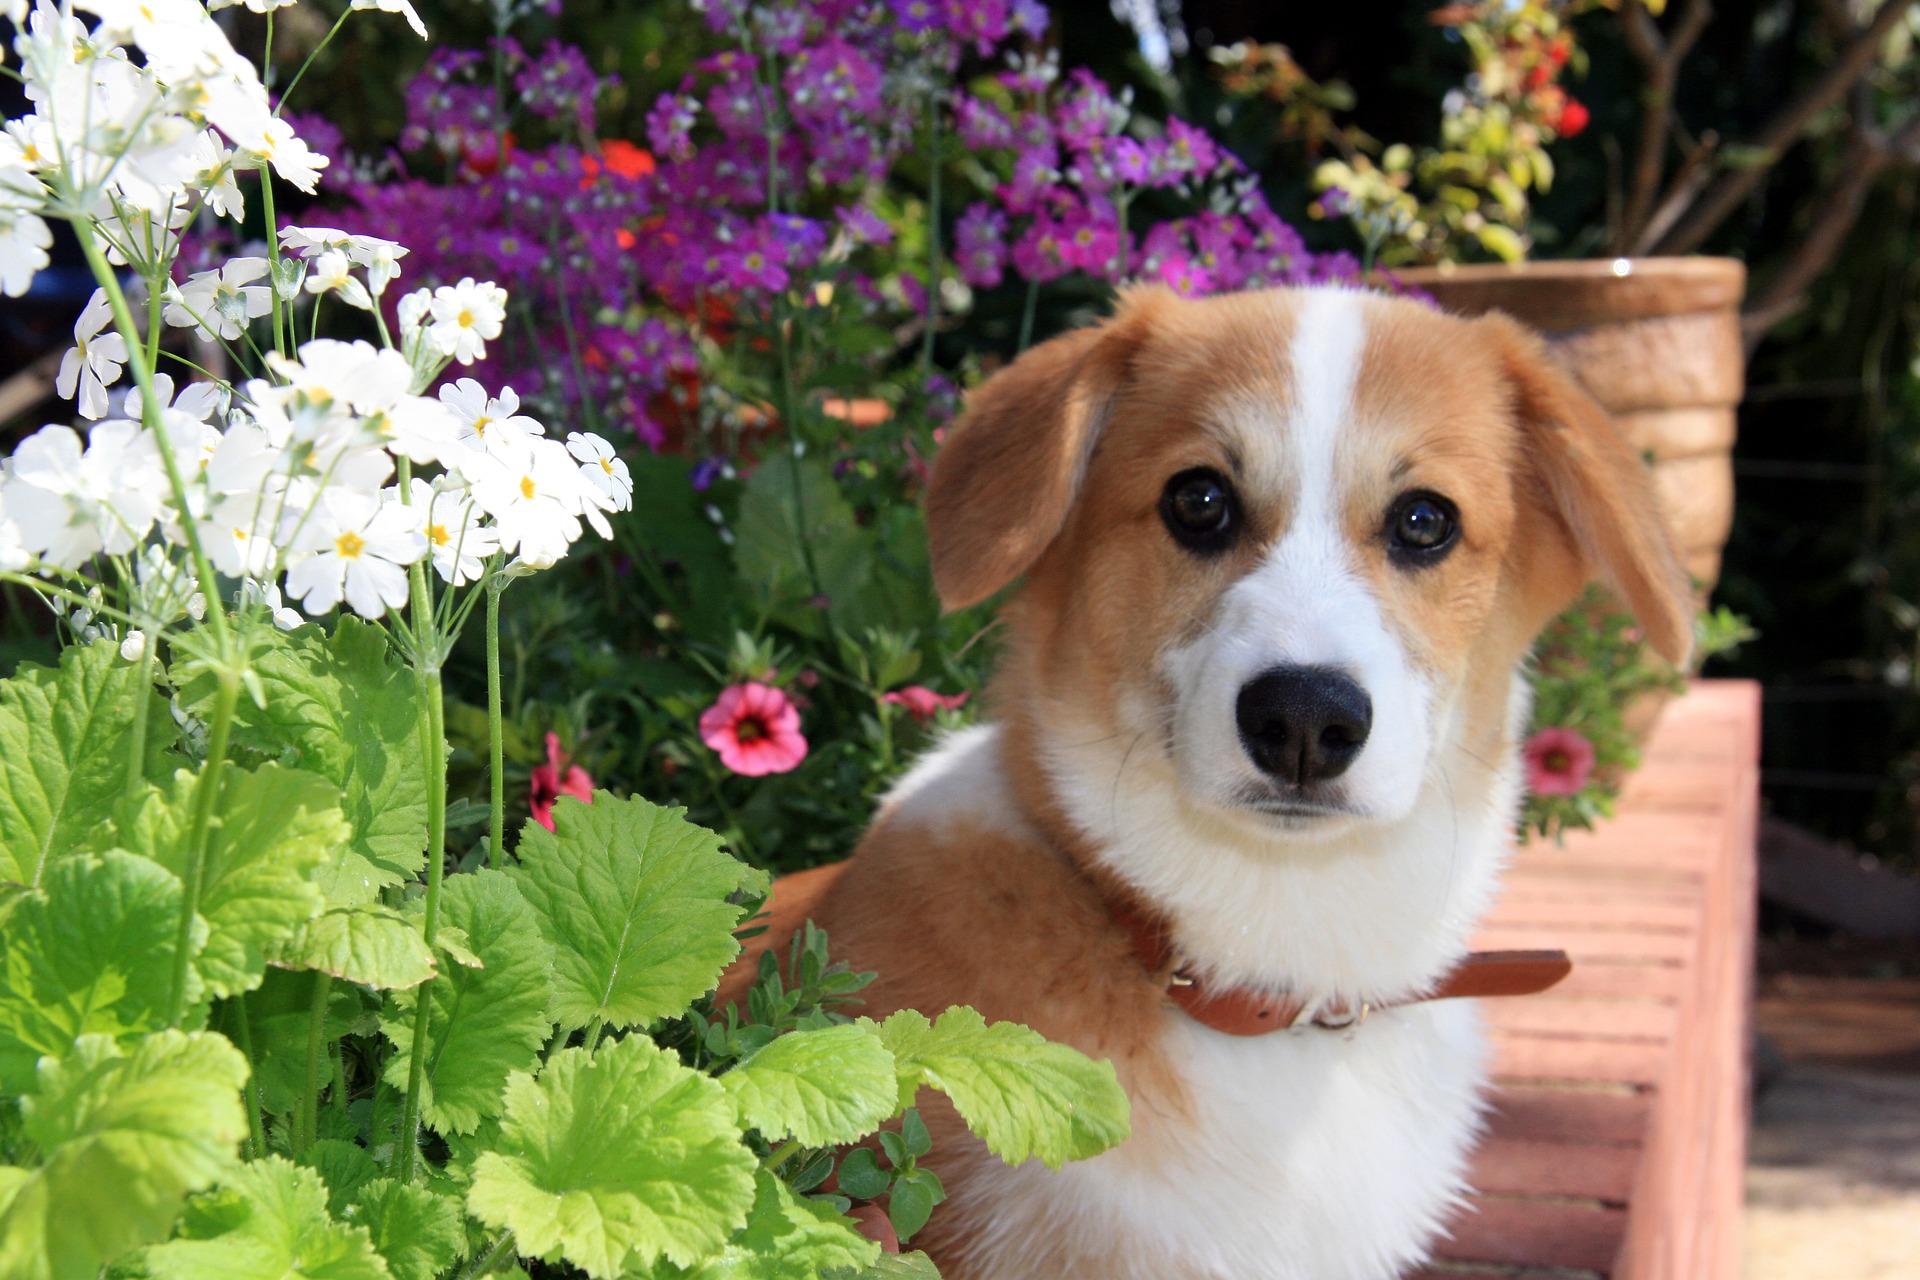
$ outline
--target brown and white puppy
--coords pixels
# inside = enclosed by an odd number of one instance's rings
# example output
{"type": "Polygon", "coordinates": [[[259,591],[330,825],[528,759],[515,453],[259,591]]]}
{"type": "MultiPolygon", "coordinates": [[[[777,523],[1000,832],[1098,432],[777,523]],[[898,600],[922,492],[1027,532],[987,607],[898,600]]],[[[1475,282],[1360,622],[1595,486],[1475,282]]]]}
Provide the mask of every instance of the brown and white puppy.
{"type": "Polygon", "coordinates": [[[1212,983],[1382,1006],[1421,992],[1459,959],[1491,898],[1517,801],[1517,738],[1527,718],[1526,655],[1539,630],[1594,576],[1612,584],[1661,654],[1679,660],[1690,646],[1690,595],[1658,520],[1644,468],[1602,412],[1548,361],[1539,341],[1502,317],[1462,321],[1411,302],[1340,290],[1279,290],[1191,301],[1144,289],[1127,295],[1113,320],[1039,346],[981,388],[940,452],[927,501],[934,576],[947,606],[967,606],[1026,576],[1010,606],[991,722],[950,737],[898,784],[850,864],[808,911],[830,934],[834,955],[879,972],[865,1012],[966,1004],[1113,1061],[1133,1103],[1133,1137],[1111,1152],[1060,1171],[999,1165],[947,1112],[935,1112],[935,1165],[952,1196],[922,1239],[950,1280],[1390,1277],[1422,1256],[1461,1190],[1484,1078],[1484,1040],[1470,1000],[1387,1008],[1348,1033],[1314,1029],[1241,1038],[1208,1028],[1168,1003],[1112,912],[1124,900],[1164,918],[1178,953],[1212,983]]]}

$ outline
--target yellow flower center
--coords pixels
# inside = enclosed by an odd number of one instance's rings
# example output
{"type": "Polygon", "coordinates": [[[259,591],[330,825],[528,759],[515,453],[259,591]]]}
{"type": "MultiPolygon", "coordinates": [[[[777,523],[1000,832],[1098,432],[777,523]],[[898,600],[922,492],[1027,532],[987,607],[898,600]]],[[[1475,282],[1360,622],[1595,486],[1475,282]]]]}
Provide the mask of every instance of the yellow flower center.
{"type": "Polygon", "coordinates": [[[484,413],[476,418],[473,424],[473,429],[476,435],[484,438],[484,433],[486,428],[492,421],[491,417],[484,413]]]}
{"type": "Polygon", "coordinates": [[[451,544],[451,538],[446,526],[439,524],[429,525],[428,536],[433,545],[445,547],[451,544]]]}
{"type": "Polygon", "coordinates": [[[337,554],[341,557],[347,559],[356,559],[360,557],[365,548],[365,541],[355,533],[349,531],[342,534],[337,538],[335,543],[337,554]]]}
{"type": "Polygon", "coordinates": [[[596,460],[604,472],[610,475],[613,474],[613,470],[610,458],[601,458],[596,460]]]}
{"type": "Polygon", "coordinates": [[[456,318],[456,322],[462,329],[474,327],[475,319],[470,309],[463,309],[456,318]]]}
{"type": "Polygon", "coordinates": [[[536,485],[531,476],[523,476],[519,486],[524,498],[531,500],[536,496],[536,485]]]}

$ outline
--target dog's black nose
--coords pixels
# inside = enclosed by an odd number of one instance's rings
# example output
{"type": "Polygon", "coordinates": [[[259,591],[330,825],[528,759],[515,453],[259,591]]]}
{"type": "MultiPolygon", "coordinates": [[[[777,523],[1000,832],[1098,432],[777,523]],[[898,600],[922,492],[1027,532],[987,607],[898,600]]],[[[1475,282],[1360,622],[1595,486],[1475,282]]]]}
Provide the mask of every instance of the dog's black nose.
{"type": "Polygon", "coordinates": [[[1243,686],[1237,698],[1236,715],[1240,737],[1249,756],[1259,768],[1282,783],[1302,784],[1333,779],[1345,771],[1363,748],[1371,728],[1371,697],[1343,671],[1326,667],[1276,667],[1261,674],[1243,686]]]}

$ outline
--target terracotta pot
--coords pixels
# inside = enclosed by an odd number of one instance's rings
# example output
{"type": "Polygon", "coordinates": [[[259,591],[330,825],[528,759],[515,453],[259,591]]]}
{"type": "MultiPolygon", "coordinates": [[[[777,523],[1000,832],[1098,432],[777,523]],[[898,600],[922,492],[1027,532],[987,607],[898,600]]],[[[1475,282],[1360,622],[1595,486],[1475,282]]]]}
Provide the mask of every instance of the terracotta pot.
{"type": "Polygon", "coordinates": [[[1432,294],[1445,309],[1465,314],[1500,310],[1544,333],[1558,356],[1595,398],[1614,415],[1627,439],[1650,456],[1668,527],[1690,573],[1702,583],[1702,600],[1716,580],[1733,513],[1732,451],[1744,381],[1744,359],[1738,313],[1747,275],[1741,261],[1722,258],[1652,258],[1542,262],[1414,269],[1397,273],[1401,279],[1432,294]]]}

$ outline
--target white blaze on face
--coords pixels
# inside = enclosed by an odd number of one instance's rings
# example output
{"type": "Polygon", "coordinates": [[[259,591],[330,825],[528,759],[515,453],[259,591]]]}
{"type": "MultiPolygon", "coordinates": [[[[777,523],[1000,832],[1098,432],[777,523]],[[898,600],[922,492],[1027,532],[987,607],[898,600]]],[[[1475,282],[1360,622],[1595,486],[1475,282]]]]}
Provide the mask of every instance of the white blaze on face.
{"type": "MultiPolygon", "coordinates": [[[[1418,797],[1430,744],[1430,689],[1389,625],[1361,567],[1362,557],[1382,555],[1378,544],[1359,545],[1350,537],[1340,479],[1342,444],[1351,431],[1354,389],[1366,341],[1364,296],[1328,290],[1309,293],[1297,317],[1291,348],[1283,354],[1295,393],[1290,404],[1245,402],[1228,408],[1222,424],[1238,447],[1243,470],[1238,482],[1243,502],[1277,511],[1283,532],[1261,563],[1224,594],[1204,634],[1166,655],[1166,672],[1175,690],[1174,760],[1184,790],[1195,799],[1231,807],[1266,788],[1268,781],[1242,747],[1236,719],[1237,698],[1244,684],[1275,667],[1319,667],[1341,670],[1363,688],[1372,702],[1372,729],[1363,749],[1340,778],[1328,784],[1323,799],[1362,818],[1390,821],[1406,816],[1418,797]]],[[[1336,819],[1323,825],[1330,831],[1351,825],[1336,819]]]]}

